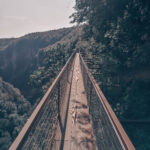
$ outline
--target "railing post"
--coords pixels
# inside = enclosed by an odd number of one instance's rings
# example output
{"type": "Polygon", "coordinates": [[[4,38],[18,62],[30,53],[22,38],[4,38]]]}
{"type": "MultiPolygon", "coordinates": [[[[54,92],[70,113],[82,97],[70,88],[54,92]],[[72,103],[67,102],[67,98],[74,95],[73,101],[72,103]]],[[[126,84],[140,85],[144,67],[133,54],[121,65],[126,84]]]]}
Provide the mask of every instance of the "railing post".
{"type": "Polygon", "coordinates": [[[69,78],[68,80],[69,74],[68,76],[69,72],[68,74],[68,67],[67,69],[67,82],[69,82],[69,78]]]}
{"type": "Polygon", "coordinates": [[[90,95],[89,103],[90,101],[89,106],[90,104],[89,108],[89,112],[90,110],[91,106],[90,108],[91,104],[92,94],[92,83],[90,83],[90,93],[89,97],[90,95]]]}
{"type": "Polygon", "coordinates": [[[60,86],[60,80],[58,83],[58,94],[57,105],[58,119],[61,131],[62,134],[63,130],[63,125],[60,113],[60,97],[61,93],[60,95],[60,90],[61,86],[60,88],[61,84],[60,86]]]}

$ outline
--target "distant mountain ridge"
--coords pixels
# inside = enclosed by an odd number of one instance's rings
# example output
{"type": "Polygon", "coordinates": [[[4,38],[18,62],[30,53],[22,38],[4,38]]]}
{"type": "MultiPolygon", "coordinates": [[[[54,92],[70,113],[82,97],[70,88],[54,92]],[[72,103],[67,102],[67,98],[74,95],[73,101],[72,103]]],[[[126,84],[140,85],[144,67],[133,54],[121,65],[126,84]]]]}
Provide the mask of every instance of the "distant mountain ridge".
{"type": "Polygon", "coordinates": [[[68,45],[76,39],[77,39],[77,29],[76,27],[72,27],[70,28],[66,28],[44,32],[39,32],[28,34],[24,36],[19,38],[7,39],[0,39],[0,76],[6,81],[12,84],[16,87],[20,89],[24,96],[30,101],[33,97],[32,90],[28,84],[29,80],[29,76],[31,75],[34,70],[38,69],[41,65],[43,57],[42,57],[41,53],[44,51],[51,49],[52,47],[56,47],[57,43],[62,44],[68,45]]]}
{"type": "Polygon", "coordinates": [[[16,40],[16,38],[3,38],[5,39],[1,38],[0,41],[0,51],[3,50],[5,50],[12,42],[16,40]]]}
{"type": "Polygon", "coordinates": [[[12,85],[6,82],[4,82],[0,77],[0,148],[1,150],[5,150],[9,148],[9,146],[14,139],[17,135],[20,130],[24,124],[28,116],[31,106],[29,102],[25,99],[23,95],[21,95],[20,91],[12,86],[12,85]]]}

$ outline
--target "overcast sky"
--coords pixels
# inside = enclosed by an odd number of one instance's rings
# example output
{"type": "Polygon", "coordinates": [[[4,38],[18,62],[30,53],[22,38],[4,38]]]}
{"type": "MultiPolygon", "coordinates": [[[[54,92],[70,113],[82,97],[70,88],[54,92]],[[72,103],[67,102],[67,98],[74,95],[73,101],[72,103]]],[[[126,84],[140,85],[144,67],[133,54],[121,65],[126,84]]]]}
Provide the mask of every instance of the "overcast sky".
{"type": "Polygon", "coordinates": [[[68,22],[70,21],[68,17],[72,14],[73,10],[74,2],[76,0],[0,0],[0,38],[11,37],[18,37],[28,33],[40,31],[44,31],[53,29],[57,29],[59,28],[73,26],[68,22]]]}

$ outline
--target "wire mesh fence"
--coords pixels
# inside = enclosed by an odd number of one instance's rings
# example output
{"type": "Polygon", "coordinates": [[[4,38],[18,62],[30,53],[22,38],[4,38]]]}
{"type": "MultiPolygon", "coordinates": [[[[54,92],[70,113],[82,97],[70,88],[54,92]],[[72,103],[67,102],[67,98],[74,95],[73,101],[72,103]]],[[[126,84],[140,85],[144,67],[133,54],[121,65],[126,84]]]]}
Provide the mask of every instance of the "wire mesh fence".
{"type": "MultiPolygon", "coordinates": [[[[16,139],[13,143],[10,148],[10,150],[18,149],[29,150],[42,150],[40,149],[46,150],[50,150],[54,145],[55,141],[55,137],[56,131],[58,126],[60,126],[60,131],[61,139],[64,132],[65,117],[61,115],[63,114],[67,114],[67,110],[63,107],[64,99],[68,85],[66,84],[70,85],[71,79],[70,73],[73,66],[74,56],[75,56],[75,52],[74,52],[67,62],[63,69],[62,70],[56,78],[52,85],[47,92],[43,98],[37,106],[16,139]]],[[[67,96],[66,99],[68,100],[67,96]]]]}
{"type": "Polygon", "coordinates": [[[80,61],[82,73],[83,77],[84,75],[83,81],[84,79],[85,92],[87,97],[89,109],[89,113],[90,113],[93,126],[94,133],[96,137],[96,141],[97,143],[98,149],[105,150],[109,149],[110,150],[123,150],[124,148],[124,147],[119,137],[116,132],[111,120],[99,95],[91,78],[88,71],[82,58],[82,56],[80,56],[80,61]]]}

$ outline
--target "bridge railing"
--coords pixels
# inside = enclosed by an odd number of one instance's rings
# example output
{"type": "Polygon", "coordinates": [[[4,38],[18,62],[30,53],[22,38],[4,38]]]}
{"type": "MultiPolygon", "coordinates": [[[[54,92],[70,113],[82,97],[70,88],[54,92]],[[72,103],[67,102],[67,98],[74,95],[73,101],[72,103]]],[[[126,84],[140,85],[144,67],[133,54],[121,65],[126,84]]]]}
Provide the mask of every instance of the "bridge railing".
{"type": "Polygon", "coordinates": [[[58,126],[60,126],[61,130],[60,131],[60,137],[62,137],[64,130],[64,120],[61,115],[61,112],[64,111],[61,105],[63,102],[66,91],[67,84],[70,85],[69,82],[71,82],[71,77],[69,77],[70,72],[73,65],[74,58],[76,53],[75,50],[69,59],[50,87],[40,102],[37,106],[28,120],[15,140],[10,147],[9,150],[21,150],[19,149],[28,150],[26,149],[42,150],[40,149],[47,150],[52,149],[54,142],[55,134],[58,126]]]}
{"type": "Polygon", "coordinates": [[[90,72],[81,55],[80,56],[80,63],[83,77],[85,89],[85,94],[86,92],[89,108],[89,112],[91,116],[92,123],[94,132],[95,135],[98,148],[99,149],[119,150],[135,150],[134,146],[133,145],[125,132],[123,128],[112,109],[109,104],[98,85],[90,72]]]}

